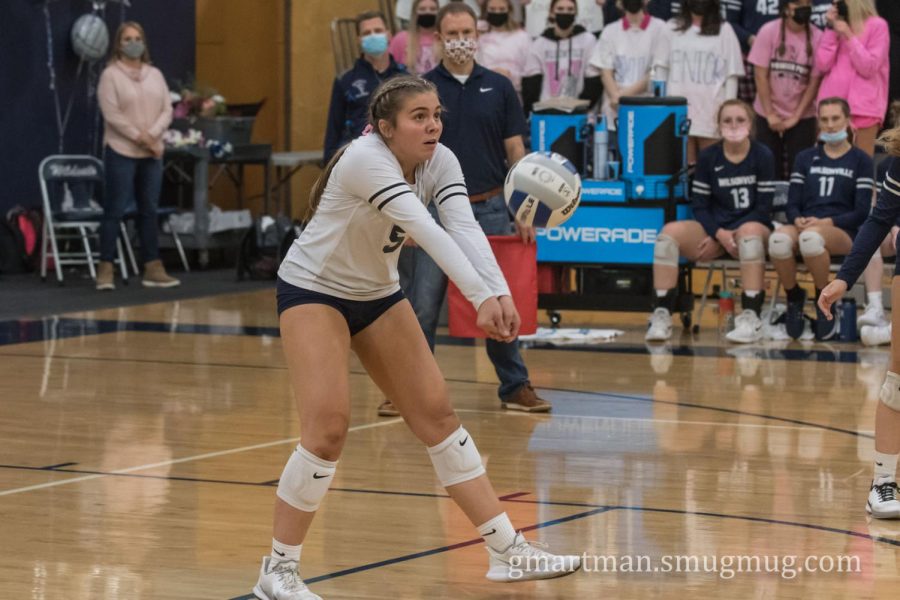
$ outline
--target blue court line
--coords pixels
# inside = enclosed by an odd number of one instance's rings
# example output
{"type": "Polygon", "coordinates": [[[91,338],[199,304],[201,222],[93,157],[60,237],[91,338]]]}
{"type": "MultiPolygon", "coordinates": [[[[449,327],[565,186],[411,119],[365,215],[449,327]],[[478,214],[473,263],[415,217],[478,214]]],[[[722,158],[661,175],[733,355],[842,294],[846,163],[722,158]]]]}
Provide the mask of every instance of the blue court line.
{"type": "MultiPolygon", "coordinates": [[[[56,339],[61,339],[126,331],[179,334],[238,336],[261,336],[280,337],[278,327],[232,326],[197,324],[175,324],[154,322],[57,318],[39,320],[0,321],[0,346],[56,339]]],[[[786,348],[782,349],[758,349],[758,359],[779,360],[854,363],[859,362],[858,350],[786,348]]],[[[650,351],[645,344],[611,343],[587,347],[581,346],[556,346],[544,343],[529,343],[526,347],[530,349],[576,352],[650,355],[650,351]]],[[[711,358],[735,358],[724,346],[697,346],[680,344],[667,349],[675,356],[711,358]]],[[[440,335],[435,339],[440,345],[474,346],[476,340],[440,335]]]]}
{"type": "Polygon", "coordinates": [[[664,400],[659,400],[643,396],[625,394],[610,392],[592,392],[560,388],[543,387],[539,389],[545,390],[578,394],[607,396],[627,400],[672,405],[685,408],[699,409],[743,416],[748,416],[831,431],[874,440],[874,435],[857,431],[795,419],[745,411],[721,407],[717,407],[688,402],[664,400]]]}

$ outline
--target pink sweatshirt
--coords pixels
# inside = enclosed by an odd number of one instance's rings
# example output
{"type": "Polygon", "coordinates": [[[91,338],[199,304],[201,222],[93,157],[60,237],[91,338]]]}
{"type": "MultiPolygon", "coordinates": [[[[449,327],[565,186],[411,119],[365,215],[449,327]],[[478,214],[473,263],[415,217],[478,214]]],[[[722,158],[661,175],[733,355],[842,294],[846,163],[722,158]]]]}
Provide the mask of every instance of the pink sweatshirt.
{"type": "Polygon", "coordinates": [[[133,158],[147,158],[155,155],[138,144],[137,140],[142,131],[146,132],[156,141],[155,148],[161,155],[163,148],[162,136],[172,122],[172,107],[168,88],[162,73],[156,68],[143,63],[140,69],[131,69],[119,60],[105,67],[101,75],[98,88],[98,100],[105,122],[104,143],[120,154],[133,158]]]}
{"type": "Polygon", "coordinates": [[[863,32],[849,41],[829,28],[825,31],[816,50],[816,68],[824,74],[818,93],[818,101],[835,96],[847,99],[853,116],[869,117],[883,119],[888,103],[889,55],[890,40],[888,26],[885,20],[879,17],[871,17],[865,21],[863,32]]]}

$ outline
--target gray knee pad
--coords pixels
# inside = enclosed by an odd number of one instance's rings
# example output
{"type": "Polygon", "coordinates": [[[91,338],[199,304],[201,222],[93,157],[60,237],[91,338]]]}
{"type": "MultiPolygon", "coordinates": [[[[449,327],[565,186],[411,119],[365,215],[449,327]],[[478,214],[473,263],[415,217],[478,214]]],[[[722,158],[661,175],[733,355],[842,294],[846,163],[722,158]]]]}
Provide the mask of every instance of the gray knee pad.
{"type": "Polygon", "coordinates": [[[679,255],[678,245],[675,239],[663,233],[658,235],[657,239],[654,246],[654,264],[677,267],[679,255]]]}
{"type": "Polygon", "coordinates": [[[803,231],[799,237],[799,246],[802,257],[814,257],[824,254],[826,250],[824,237],[819,233],[814,231],[803,231]]]}
{"type": "Polygon", "coordinates": [[[792,238],[787,234],[776,231],[770,235],[768,246],[769,254],[772,259],[788,259],[793,257],[794,253],[792,238]]]}
{"type": "Polygon", "coordinates": [[[477,478],[486,473],[481,458],[473,440],[464,427],[460,426],[457,430],[436,446],[427,449],[437,476],[444,488],[477,478]]]}
{"type": "Polygon", "coordinates": [[[763,263],[765,259],[765,255],[762,238],[756,235],[753,235],[739,238],[738,247],[740,262],[748,264],[758,264],[763,263]]]}
{"type": "Polygon", "coordinates": [[[309,512],[316,512],[333,479],[337,463],[325,460],[316,456],[298,445],[285,466],[276,492],[278,497],[296,509],[309,512]]]}
{"type": "Polygon", "coordinates": [[[884,382],[880,391],[879,397],[880,401],[890,408],[895,411],[900,412],[900,375],[889,371],[886,374],[884,382]]]}

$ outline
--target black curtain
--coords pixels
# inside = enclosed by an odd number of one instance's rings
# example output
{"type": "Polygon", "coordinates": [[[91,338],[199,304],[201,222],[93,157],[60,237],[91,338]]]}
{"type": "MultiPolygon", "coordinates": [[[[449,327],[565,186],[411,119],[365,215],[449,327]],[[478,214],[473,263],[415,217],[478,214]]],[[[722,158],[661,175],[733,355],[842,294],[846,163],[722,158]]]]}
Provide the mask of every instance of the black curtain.
{"type": "MultiPolygon", "coordinates": [[[[59,138],[53,94],[49,88],[48,43],[43,0],[4,0],[3,17],[0,21],[0,166],[0,218],[13,206],[39,207],[40,203],[37,168],[43,158],[58,151],[59,138]]],[[[72,107],[63,142],[65,153],[83,154],[102,147],[102,118],[95,132],[96,100],[88,97],[88,64],[83,65],[81,75],[76,79],[79,62],[70,42],[70,29],[79,16],[92,11],[92,3],[86,0],[53,0],[49,4],[53,62],[56,74],[56,85],[63,113],[72,98],[72,107]]],[[[131,0],[131,8],[123,8],[119,3],[110,1],[106,6],[105,15],[111,39],[122,19],[137,21],[144,27],[152,60],[168,81],[185,80],[195,71],[195,0],[131,0]]],[[[106,60],[92,66],[95,81],[106,60]]]]}

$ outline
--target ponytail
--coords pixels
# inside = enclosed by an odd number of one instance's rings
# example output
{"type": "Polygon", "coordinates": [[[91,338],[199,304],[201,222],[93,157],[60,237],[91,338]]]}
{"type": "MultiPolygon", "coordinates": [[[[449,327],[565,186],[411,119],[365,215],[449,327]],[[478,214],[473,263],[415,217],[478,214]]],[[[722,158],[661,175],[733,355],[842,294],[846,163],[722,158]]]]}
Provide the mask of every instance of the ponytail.
{"type": "MultiPolygon", "coordinates": [[[[420,77],[412,75],[402,75],[387,80],[377,87],[369,99],[368,118],[369,124],[363,134],[380,135],[379,122],[383,120],[396,126],[396,118],[402,107],[405,99],[409,96],[422,93],[438,93],[434,84],[420,77]]],[[[328,163],[322,173],[316,181],[310,193],[308,217],[312,218],[320,202],[334,167],[351,144],[347,144],[338,150],[328,163]]]]}

